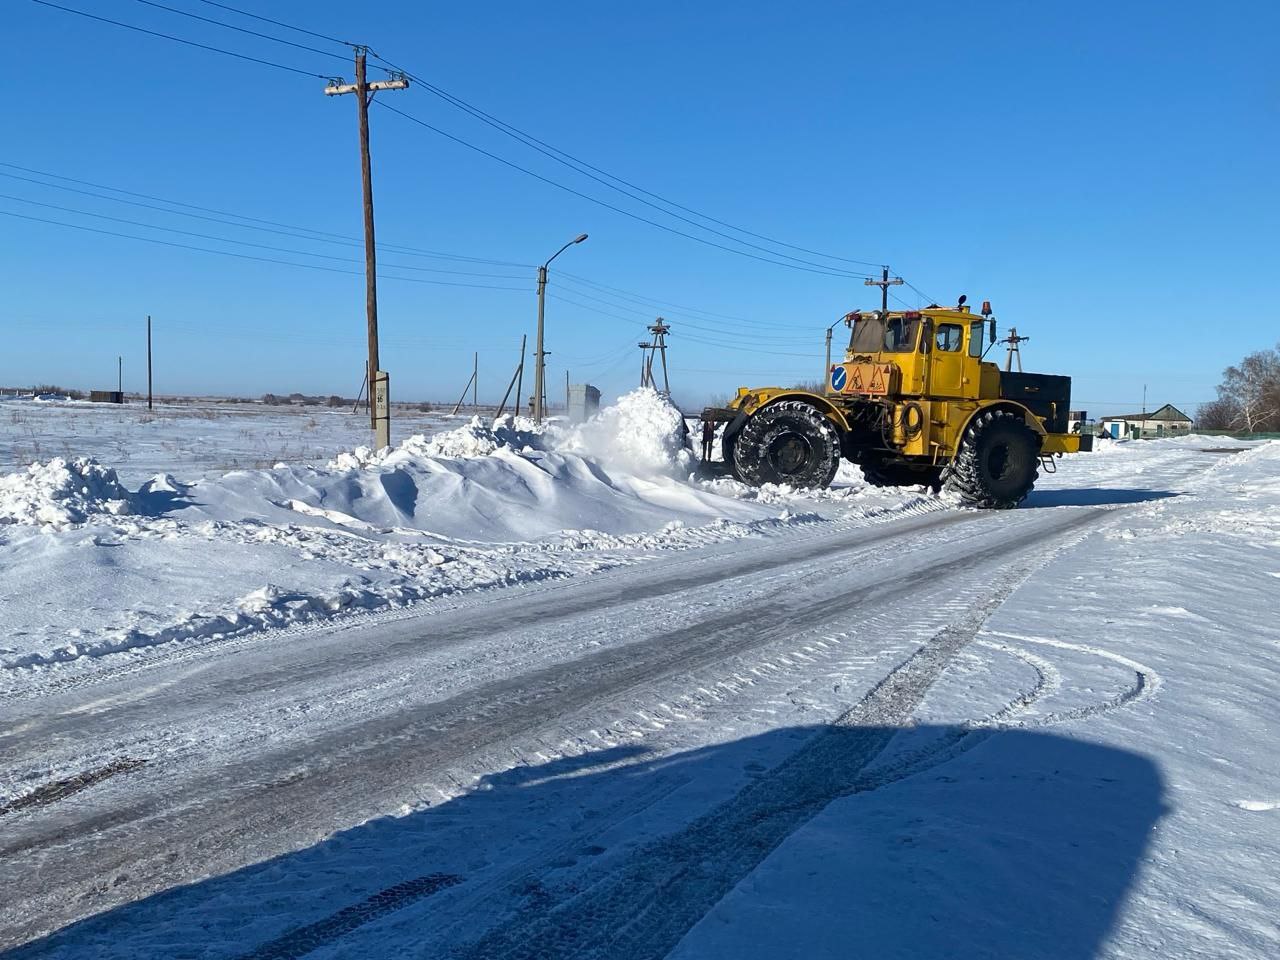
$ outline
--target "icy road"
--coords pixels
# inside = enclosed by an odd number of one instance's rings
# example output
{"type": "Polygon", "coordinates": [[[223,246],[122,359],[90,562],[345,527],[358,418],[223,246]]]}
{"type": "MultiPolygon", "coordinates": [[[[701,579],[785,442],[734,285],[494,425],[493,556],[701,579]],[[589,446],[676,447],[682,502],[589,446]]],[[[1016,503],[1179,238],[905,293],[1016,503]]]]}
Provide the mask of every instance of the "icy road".
{"type": "Polygon", "coordinates": [[[942,957],[1271,957],[1280,950],[1274,893],[1280,874],[1280,787],[1276,761],[1280,635],[1271,612],[1280,593],[1280,443],[1222,452],[1208,439],[1131,445],[1067,463],[1022,510],[994,514],[918,505],[882,515],[827,507],[821,518],[658,552],[512,588],[444,594],[424,605],[144,646],[124,653],[14,667],[0,697],[0,941],[12,957],[942,957]]]}

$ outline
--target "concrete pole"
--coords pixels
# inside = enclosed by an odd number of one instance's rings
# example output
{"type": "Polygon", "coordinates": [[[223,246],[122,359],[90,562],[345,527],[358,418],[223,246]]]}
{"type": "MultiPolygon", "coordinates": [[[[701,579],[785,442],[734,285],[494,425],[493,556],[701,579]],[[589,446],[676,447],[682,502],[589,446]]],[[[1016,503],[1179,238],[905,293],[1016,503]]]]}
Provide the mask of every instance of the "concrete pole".
{"type": "Polygon", "coordinates": [[[544,353],[544,329],[545,291],[547,275],[547,268],[545,264],[539,267],[537,294],[538,299],[535,358],[534,421],[541,424],[543,416],[544,379],[545,358],[544,353]]]}

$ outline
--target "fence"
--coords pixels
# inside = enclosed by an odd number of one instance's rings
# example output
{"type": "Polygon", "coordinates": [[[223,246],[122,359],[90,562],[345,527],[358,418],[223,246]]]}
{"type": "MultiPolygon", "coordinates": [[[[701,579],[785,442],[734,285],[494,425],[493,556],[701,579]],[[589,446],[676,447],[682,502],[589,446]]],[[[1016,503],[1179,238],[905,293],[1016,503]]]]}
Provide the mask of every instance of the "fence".
{"type": "Polygon", "coordinates": [[[1196,429],[1192,433],[1208,436],[1216,436],[1244,440],[1273,440],[1280,439],[1280,432],[1257,432],[1218,430],[1196,429]]]}

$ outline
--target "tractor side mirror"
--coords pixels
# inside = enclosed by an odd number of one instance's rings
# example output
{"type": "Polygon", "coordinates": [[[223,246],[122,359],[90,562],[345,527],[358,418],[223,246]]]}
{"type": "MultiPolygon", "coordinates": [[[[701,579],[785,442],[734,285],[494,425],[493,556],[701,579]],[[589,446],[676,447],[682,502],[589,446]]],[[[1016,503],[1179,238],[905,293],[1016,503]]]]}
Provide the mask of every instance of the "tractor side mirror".
{"type": "Polygon", "coordinates": [[[989,319],[989,341],[992,345],[996,342],[997,334],[996,322],[994,317],[989,319]]]}

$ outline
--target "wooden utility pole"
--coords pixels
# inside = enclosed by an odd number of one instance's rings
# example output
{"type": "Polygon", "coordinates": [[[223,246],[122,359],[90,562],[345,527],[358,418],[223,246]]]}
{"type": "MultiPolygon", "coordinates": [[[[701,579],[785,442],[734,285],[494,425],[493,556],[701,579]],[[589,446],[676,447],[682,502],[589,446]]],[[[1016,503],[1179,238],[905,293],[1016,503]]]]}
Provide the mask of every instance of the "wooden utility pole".
{"type": "Polygon", "coordinates": [[[355,50],[355,84],[344,84],[339,78],[324,89],[327,96],[356,93],[360,142],[366,270],[366,300],[369,380],[370,390],[371,427],[378,432],[380,411],[385,411],[386,416],[382,425],[384,433],[379,436],[379,447],[389,444],[389,403],[387,398],[374,398],[375,389],[380,386],[385,393],[387,378],[381,370],[379,358],[376,280],[376,257],[371,166],[369,143],[368,107],[374,93],[380,90],[403,89],[408,87],[408,80],[403,74],[393,74],[389,80],[368,83],[366,77],[366,61],[367,47],[356,45],[355,50]]]}
{"type": "Polygon", "coordinates": [[[513,388],[517,391],[514,406],[514,412],[517,417],[521,414],[521,404],[520,393],[525,355],[526,337],[522,335],[522,343],[520,360],[494,416],[495,421],[502,416],[505,410],[513,388]]]}
{"type": "Polygon", "coordinates": [[[122,377],[122,356],[118,356],[118,391],[123,398],[122,377]]]}
{"type": "Polygon", "coordinates": [[[477,395],[478,393],[478,351],[473,354],[473,368],[472,383],[473,409],[478,407],[477,395]]]}
{"type": "Polygon", "coordinates": [[[475,371],[466,383],[458,401],[450,412],[450,416],[456,415],[464,404],[467,393],[472,390],[472,385],[476,376],[475,371]]]}
{"type": "Polygon", "coordinates": [[[152,369],[152,333],[151,316],[147,315],[147,360],[148,410],[153,409],[153,392],[152,369]]]}
{"type": "Polygon", "coordinates": [[[864,285],[880,287],[882,292],[882,304],[881,309],[883,313],[887,314],[888,310],[888,289],[890,286],[901,285],[905,282],[899,277],[890,278],[889,273],[889,268],[887,265],[882,268],[882,278],[878,280],[872,278],[868,278],[864,281],[864,285]]]}
{"type": "Polygon", "coordinates": [[[831,374],[831,357],[832,327],[827,327],[825,334],[825,345],[826,359],[821,383],[825,386],[831,374]]]}

